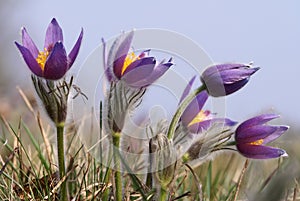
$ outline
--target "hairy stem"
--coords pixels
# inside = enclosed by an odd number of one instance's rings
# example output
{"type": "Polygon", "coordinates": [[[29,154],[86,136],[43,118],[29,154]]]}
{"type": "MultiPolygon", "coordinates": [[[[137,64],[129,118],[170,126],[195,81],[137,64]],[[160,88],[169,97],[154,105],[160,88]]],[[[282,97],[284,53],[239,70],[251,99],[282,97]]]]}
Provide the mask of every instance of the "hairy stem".
{"type": "Polygon", "coordinates": [[[118,151],[119,153],[120,142],[120,138],[121,134],[119,133],[114,133],[113,136],[113,146],[114,144],[113,151],[114,152],[113,155],[115,171],[114,173],[115,185],[115,200],[118,201],[122,201],[122,181],[121,170],[120,157],[118,151]]]}
{"type": "Polygon", "coordinates": [[[201,92],[206,89],[205,85],[203,85],[201,86],[193,91],[193,92],[188,95],[180,105],[175,114],[173,117],[168,130],[168,135],[167,135],[169,139],[172,139],[174,135],[177,125],[179,120],[186,108],[193,99],[201,92]]]}
{"type": "Polygon", "coordinates": [[[160,192],[159,201],[166,201],[167,199],[167,192],[165,188],[163,187],[161,187],[160,192]]]}
{"type": "MultiPolygon", "coordinates": [[[[65,175],[65,166],[64,149],[64,125],[63,123],[59,123],[56,127],[57,127],[57,144],[58,158],[58,162],[60,179],[62,179],[65,175]]],[[[60,200],[63,201],[67,201],[67,195],[66,180],[61,184],[60,195],[60,200]]]]}

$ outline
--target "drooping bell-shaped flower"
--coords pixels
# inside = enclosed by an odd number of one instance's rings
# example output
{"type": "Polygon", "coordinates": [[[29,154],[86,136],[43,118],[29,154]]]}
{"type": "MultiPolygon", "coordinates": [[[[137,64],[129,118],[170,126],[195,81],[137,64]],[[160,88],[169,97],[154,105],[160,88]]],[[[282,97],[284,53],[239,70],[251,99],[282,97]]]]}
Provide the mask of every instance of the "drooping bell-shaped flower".
{"type": "Polygon", "coordinates": [[[116,80],[122,80],[129,86],[134,88],[138,88],[145,87],[150,85],[163,75],[173,64],[172,59],[165,61],[158,62],[154,57],[149,57],[149,50],[144,51],[138,55],[130,51],[134,33],[133,31],[127,34],[123,33],[115,40],[109,52],[107,59],[105,68],[106,74],[109,81],[116,80]]]}
{"type": "Polygon", "coordinates": [[[276,158],[282,156],[288,156],[284,150],[277,148],[266,146],[264,145],[276,139],[281,136],[284,132],[288,130],[288,126],[276,126],[266,125],[267,122],[280,116],[273,114],[263,114],[250,119],[245,121],[238,126],[235,133],[235,138],[237,149],[242,155],[248,158],[261,159],[276,158]]]}
{"type": "Polygon", "coordinates": [[[252,68],[251,64],[231,63],[226,63],[222,64],[213,65],[209,67],[203,72],[201,76],[201,80],[206,87],[206,88],[210,96],[218,97],[228,95],[233,93],[245,86],[249,80],[251,75],[253,75],[260,68],[252,68]]]}
{"type": "Polygon", "coordinates": [[[53,18],[47,29],[46,34],[44,46],[43,50],[40,52],[24,27],[22,29],[22,45],[17,42],[15,42],[16,45],[24,59],[27,65],[34,74],[40,77],[50,80],[57,80],[63,77],[73,64],[78,54],[83,36],[83,29],[81,32],[74,46],[68,55],[63,44],[63,35],[62,30],[55,18],[53,18]]]}

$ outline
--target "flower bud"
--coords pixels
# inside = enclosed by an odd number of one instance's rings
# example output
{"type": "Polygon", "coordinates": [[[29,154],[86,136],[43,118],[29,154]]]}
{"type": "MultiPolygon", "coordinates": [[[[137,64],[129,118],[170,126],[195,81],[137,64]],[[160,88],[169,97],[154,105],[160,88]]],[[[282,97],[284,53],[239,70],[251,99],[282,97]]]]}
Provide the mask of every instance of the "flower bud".
{"type": "Polygon", "coordinates": [[[214,65],[206,69],[203,73],[201,79],[206,88],[210,96],[218,97],[227,95],[231,94],[245,86],[249,80],[250,76],[256,72],[260,68],[251,68],[251,64],[230,63],[220,64],[214,65]]]}
{"type": "Polygon", "coordinates": [[[37,93],[42,102],[47,114],[48,114],[49,118],[57,125],[65,122],[67,114],[67,104],[69,92],[72,85],[72,77],[69,83],[58,81],[46,80],[42,78],[40,78],[34,75],[32,75],[32,79],[34,86],[35,90],[37,93]]]}
{"type": "Polygon", "coordinates": [[[161,186],[165,188],[166,187],[173,181],[175,173],[176,165],[176,152],[171,142],[167,137],[165,134],[161,133],[156,136],[150,140],[150,146],[152,153],[153,157],[152,164],[156,169],[154,170],[157,170],[156,175],[157,180],[160,184],[161,186]]]}

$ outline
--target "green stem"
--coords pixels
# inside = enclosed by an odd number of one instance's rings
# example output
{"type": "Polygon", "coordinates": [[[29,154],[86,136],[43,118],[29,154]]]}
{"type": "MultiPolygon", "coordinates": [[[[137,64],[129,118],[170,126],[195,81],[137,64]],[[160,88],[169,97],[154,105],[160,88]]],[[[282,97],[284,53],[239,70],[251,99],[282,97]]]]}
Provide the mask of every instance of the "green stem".
{"type": "Polygon", "coordinates": [[[120,141],[121,133],[114,133],[113,136],[113,145],[114,145],[113,149],[114,153],[113,153],[115,172],[114,171],[115,187],[115,200],[118,201],[122,201],[122,179],[120,169],[121,171],[121,167],[119,153],[120,141]]]}
{"type": "Polygon", "coordinates": [[[206,89],[205,85],[203,85],[201,86],[193,91],[193,92],[188,95],[180,105],[175,114],[173,117],[168,130],[168,139],[172,139],[174,135],[177,125],[179,120],[186,108],[193,99],[201,92],[206,89]]]}
{"type": "Polygon", "coordinates": [[[226,142],[228,143],[224,144],[224,147],[231,146],[233,146],[237,144],[236,141],[231,141],[233,142],[226,142]]]}
{"type": "Polygon", "coordinates": [[[159,201],[166,201],[167,199],[167,192],[165,188],[163,187],[161,187],[160,192],[160,194],[159,201]]]}
{"type": "MultiPolygon", "coordinates": [[[[59,123],[56,125],[57,129],[57,144],[58,158],[58,162],[60,179],[62,179],[65,175],[65,169],[64,146],[64,123],[59,123]]],[[[60,195],[60,200],[63,201],[67,201],[67,195],[66,180],[61,184],[60,195]]]]}

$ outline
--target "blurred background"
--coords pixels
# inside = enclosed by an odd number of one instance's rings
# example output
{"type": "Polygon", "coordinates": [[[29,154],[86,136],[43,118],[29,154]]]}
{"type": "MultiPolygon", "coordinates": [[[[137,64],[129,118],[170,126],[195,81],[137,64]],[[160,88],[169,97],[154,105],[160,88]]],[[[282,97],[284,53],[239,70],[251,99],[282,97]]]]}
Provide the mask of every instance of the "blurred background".
{"type": "MultiPolygon", "coordinates": [[[[288,134],[290,138],[285,142],[286,146],[298,137],[300,114],[300,92],[299,87],[300,63],[299,56],[300,34],[300,2],[296,0],[288,1],[271,0],[261,1],[257,0],[249,1],[228,0],[224,1],[199,1],[177,2],[169,0],[163,1],[83,1],[24,1],[11,0],[9,1],[1,1],[0,10],[0,95],[1,113],[11,113],[11,109],[20,98],[15,87],[20,86],[25,90],[32,90],[30,71],[25,64],[15,46],[13,41],[21,41],[20,29],[24,25],[39,48],[43,47],[45,30],[53,17],[56,17],[64,32],[64,41],[67,51],[71,49],[80,32],[80,28],[84,27],[84,41],[74,68],[79,69],[87,57],[101,42],[101,38],[109,39],[124,30],[128,31],[134,28],[159,28],[174,31],[182,34],[191,39],[204,49],[215,62],[254,62],[256,66],[260,66],[261,70],[252,77],[250,83],[242,90],[226,98],[227,115],[236,120],[243,120],[265,111],[271,111],[281,114],[282,118],[279,123],[291,125],[291,130],[288,134]]],[[[15,109],[13,113],[18,113],[15,109]]]]}

